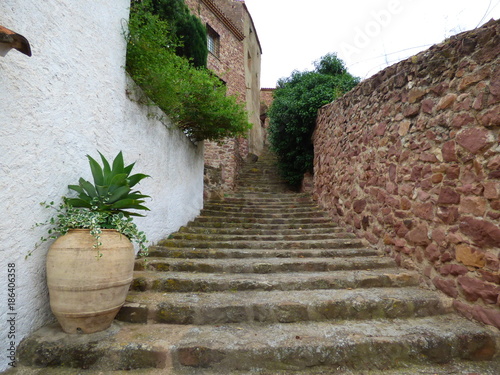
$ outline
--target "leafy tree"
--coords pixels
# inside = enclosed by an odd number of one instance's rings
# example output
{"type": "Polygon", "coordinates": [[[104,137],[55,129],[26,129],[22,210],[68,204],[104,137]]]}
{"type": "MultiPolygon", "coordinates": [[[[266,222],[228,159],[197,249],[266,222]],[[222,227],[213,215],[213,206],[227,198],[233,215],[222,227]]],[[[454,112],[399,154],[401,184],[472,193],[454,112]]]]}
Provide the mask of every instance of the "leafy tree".
{"type": "Polygon", "coordinates": [[[248,121],[248,116],[243,103],[239,102],[235,96],[227,96],[225,86],[214,74],[205,68],[195,68],[187,59],[176,54],[177,44],[171,34],[171,29],[169,24],[154,13],[149,0],[143,0],[134,3],[131,9],[128,38],[126,69],[134,80],[151,100],[167,114],[172,121],[194,140],[220,140],[227,137],[245,136],[251,125],[248,121]]]}
{"type": "Polygon", "coordinates": [[[286,181],[293,186],[298,186],[302,181],[304,173],[313,169],[314,150],[311,138],[315,125],[318,109],[342,95],[359,83],[359,79],[348,73],[343,62],[332,52],[316,61],[314,71],[302,72],[294,71],[290,77],[279,80],[274,95],[274,100],[269,111],[270,122],[269,133],[271,148],[276,152],[281,172],[286,181]]]}
{"type": "Polygon", "coordinates": [[[188,58],[196,67],[206,67],[207,57],[208,51],[206,29],[200,19],[190,13],[189,9],[183,0],[152,0],[151,7],[152,13],[158,16],[161,20],[166,21],[169,26],[171,37],[176,44],[176,51],[177,55],[188,58]]]}

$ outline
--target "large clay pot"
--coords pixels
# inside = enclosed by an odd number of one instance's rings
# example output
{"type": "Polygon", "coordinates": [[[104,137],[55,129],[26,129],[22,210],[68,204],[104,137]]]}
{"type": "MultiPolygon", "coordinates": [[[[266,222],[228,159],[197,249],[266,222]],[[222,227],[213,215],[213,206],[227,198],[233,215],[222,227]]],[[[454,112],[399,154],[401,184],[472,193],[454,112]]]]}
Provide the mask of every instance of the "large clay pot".
{"type": "Polygon", "coordinates": [[[75,229],[57,239],[50,248],[47,255],[46,266],[51,309],[66,333],[92,333],[104,330],[109,327],[124,302],[133,277],[134,260],[135,256],[133,246],[127,237],[114,230],[103,230],[100,241],[102,244],[97,249],[93,247],[96,241],[89,230],[75,229]],[[98,252],[103,255],[98,258],[98,252]]]}

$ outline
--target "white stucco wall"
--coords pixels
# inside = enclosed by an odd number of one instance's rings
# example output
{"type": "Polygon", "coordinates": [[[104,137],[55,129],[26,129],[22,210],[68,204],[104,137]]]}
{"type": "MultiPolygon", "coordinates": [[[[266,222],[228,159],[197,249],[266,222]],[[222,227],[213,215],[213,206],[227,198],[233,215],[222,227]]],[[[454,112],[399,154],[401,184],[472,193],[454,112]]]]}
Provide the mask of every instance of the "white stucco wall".
{"type": "Polygon", "coordinates": [[[135,171],[153,176],[140,184],[139,189],[153,198],[148,204],[151,209],[146,218],[137,219],[137,224],[154,243],[196,216],[203,205],[203,145],[194,145],[177,129],[166,126],[147,114],[152,110],[127,99],[127,79],[124,70],[126,44],[122,33],[128,18],[129,0],[22,0],[1,0],[0,5],[0,24],[25,36],[31,43],[33,57],[28,57],[13,49],[0,59],[0,210],[2,217],[0,224],[0,370],[8,368],[10,340],[18,345],[22,338],[52,319],[49,307],[45,278],[45,256],[48,244],[37,249],[31,258],[25,260],[25,256],[45,232],[42,228],[32,228],[34,223],[44,221],[50,214],[38,204],[42,201],[57,200],[68,192],[67,185],[76,183],[79,177],[91,178],[85,154],[98,158],[97,149],[110,158],[123,150],[126,164],[136,161],[135,171]],[[15,264],[15,274],[15,316],[15,338],[8,339],[9,325],[7,284],[9,264],[15,264]]]}

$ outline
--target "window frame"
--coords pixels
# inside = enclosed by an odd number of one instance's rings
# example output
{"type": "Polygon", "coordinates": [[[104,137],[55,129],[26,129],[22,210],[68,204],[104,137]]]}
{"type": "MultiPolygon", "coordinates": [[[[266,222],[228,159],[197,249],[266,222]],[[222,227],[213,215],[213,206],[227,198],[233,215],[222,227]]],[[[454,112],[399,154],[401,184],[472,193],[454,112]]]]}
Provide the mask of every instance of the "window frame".
{"type": "Polygon", "coordinates": [[[213,55],[218,58],[220,55],[220,36],[207,22],[206,26],[207,32],[207,47],[209,52],[213,55]]]}

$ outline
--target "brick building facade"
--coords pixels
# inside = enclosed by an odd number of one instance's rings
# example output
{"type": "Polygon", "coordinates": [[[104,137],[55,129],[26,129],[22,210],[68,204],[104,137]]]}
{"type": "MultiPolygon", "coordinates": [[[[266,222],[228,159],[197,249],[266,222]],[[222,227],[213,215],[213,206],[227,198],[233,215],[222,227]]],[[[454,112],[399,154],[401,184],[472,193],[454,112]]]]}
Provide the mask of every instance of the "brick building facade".
{"type": "Polygon", "coordinates": [[[241,101],[245,102],[249,116],[249,120],[253,125],[247,138],[235,139],[226,139],[223,144],[212,142],[205,142],[205,188],[207,197],[214,195],[233,188],[241,162],[249,152],[259,155],[262,150],[264,142],[264,131],[260,122],[260,78],[261,48],[253,22],[244,1],[230,0],[185,0],[192,13],[199,17],[206,26],[207,30],[207,42],[209,50],[207,61],[207,67],[214,72],[226,85],[229,95],[236,95],[241,101]]]}

